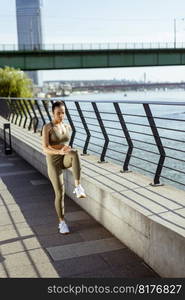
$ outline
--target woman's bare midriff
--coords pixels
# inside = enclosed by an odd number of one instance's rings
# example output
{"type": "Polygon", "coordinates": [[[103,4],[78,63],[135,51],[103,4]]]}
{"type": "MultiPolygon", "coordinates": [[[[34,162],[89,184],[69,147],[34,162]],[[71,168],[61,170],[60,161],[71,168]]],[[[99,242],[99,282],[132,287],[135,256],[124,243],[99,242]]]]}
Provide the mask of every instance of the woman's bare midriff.
{"type": "Polygon", "coordinates": [[[62,149],[65,145],[61,145],[57,144],[58,145],[51,145],[49,146],[55,149],[58,150],[62,149]]]}

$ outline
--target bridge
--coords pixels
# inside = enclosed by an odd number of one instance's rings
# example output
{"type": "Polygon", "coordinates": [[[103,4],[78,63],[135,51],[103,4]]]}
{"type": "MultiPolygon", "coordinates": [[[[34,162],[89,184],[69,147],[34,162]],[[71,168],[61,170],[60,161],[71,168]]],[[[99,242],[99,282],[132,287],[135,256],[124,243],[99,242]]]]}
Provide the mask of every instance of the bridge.
{"type": "Polygon", "coordinates": [[[162,44],[159,43],[154,45],[150,44],[147,46],[142,42],[141,45],[133,44],[132,45],[122,44],[111,45],[111,44],[94,46],[93,44],[76,46],[73,43],[71,46],[59,45],[35,45],[29,46],[25,45],[18,50],[16,45],[9,46],[3,45],[0,46],[0,67],[3,67],[7,65],[15,68],[19,68],[23,70],[43,70],[66,69],[102,68],[132,67],[161,66],[185,65],[185,49],[183,43],[176,46],[175,48],[173,44],[164,43],[162,44]]]}

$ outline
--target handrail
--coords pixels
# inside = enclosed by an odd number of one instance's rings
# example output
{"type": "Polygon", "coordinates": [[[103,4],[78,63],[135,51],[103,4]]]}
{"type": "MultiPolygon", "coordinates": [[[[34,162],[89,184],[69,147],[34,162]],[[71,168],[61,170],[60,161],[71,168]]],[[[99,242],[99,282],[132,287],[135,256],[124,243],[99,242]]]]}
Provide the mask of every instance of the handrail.
{"type": "MultiPolygon", "coordinates": [[[[170,101],[162,100],[164,101],[158,100],[126,100],[122,99],[116,100],[109,99],[105,100],[83,100],[78,99],[77,101],[79,102],[86,103],[94,102],[97,103],[119,103],[138,104],[151,104],[166,105],[185,106],[185,101],[170,101]]],[[[60,100],[60,98],[54,97],[49,98],[39,97],[35,97],[33,98],[24,98],[25,99],[23,100],[33,101],[33,99],[39,101],[47,100],[46,101],[52,100],[50,101],[56,101],[60,100]]],[[[11,97],[10,98],[4,97],[0,97],[0,99],[3,99],[22,100],[23,98],[19,98],[11,97]]],[[[69,99],[65,99],[65,102],[75,102],[76,100],[67,98],[69,99]]],[[[64,101],[63,99],[62,101],[64,101]]]]}
{"type": "Polygon", "coordinates": [[[124,50],[131,49],[181,49],[185,48],[185,42],[176,42],[178,43],[170,42],[159,42],[155,41],[157,42],[120,42],[116,43],[112,42],[102,43],[74,43],[52,44],[41,44],[37,43],[33,44],[0,44],[0,51],[30,51],[49,50],[53,51],[62,50],[82,50],[80,51],[87,50],[105,50],[126,49],[124,50]]]}

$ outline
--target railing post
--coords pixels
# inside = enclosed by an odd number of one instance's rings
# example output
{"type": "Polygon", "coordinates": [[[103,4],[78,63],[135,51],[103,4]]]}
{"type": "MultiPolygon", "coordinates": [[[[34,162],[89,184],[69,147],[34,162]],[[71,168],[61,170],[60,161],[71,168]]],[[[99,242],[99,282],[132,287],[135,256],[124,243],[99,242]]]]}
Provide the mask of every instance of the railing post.
{"type": "Polygon", "coordinates": [[[151,110],[149,106],[149,104],[143,104],[144,109],[152,132],[155,140],[155,142],[159,151],[160,157],[159,162],[158,160],[158,165],[156,170],[154,179],[154,183],[152,183],[149,185],[155,186],[164,185],[160,183],[160,177],[162,170],[166,154],[161,140],[152,114],[151,110]]]}
{"type": "Polygon", "coordinates": [[[20,113],[20,118],[18,126],[20,127],[21,126],[22,118],[22,107],[20,105],[20,101],[22,100],[17,100],[16,102],[18,109],[18,110],[20,113]]]}
{"type": "Polygon", "coordinates": [[[40,132],[40,135],[42,135],[42,131],[43,127],[46,123],[43,115],[40,107],[37,100],[36,102],[35,102],[35,103],[37,107],[43,122],[43,124],[42,128],[40,132]]]}
{"type": "Polygon", "coordinates": [[[72,148],[74,140],[76,133],[76,129],[73,122],[70,114],[66,104],[65,101],[63,101],[65,106],[65,112],[68,120],[72,129],[72,133],[70,143],[69,141],[69,146],[71,146],[72,148]]]}
{"type": "Polygon", "coordinates": [[[122,172],[132,172],[128,170],[128,167],[131,156],[133,149],[133,144],[128,130],[124,119],[119,105],[118,103],[113,103],[114,106],[119,120],[124,133],[126,139],[128,144],[128,149],[124,163],[123,168],[124,169],[120,171],[122,172]]]}
{"type": "Polygon", "coordinates": [[[15,109],[12,98],[10,101],[10,102],[12,114],[12,118],[11,118],[10,122],[13,123],[15,113],[15,109]]]}
{"type": "Polygon", "coordinates": [[[87,136],[83,149],[83,154],[81,155],[90,155],[88,154],[87,154],[87,150],[89,142],[91,135],[86,121],[81,108],[79,103],[75,101],[75,104],[81,120],[84,128],[86,132],[87,136]]]}
{"type": "Polygon", "coordinates": [[[11,101],[10,99],[7,99],[8,113],[7,120],[10,121],[11,113],[12,115],[11,101]]]}
{"type": "Polygon", "coordinates": [[[25,127],[26,122],[27,118],[27,115],[25,111],[24,106],[22,103],[22,98],[19,103],[21,107],[25,117],[25,121],[23,127],[24,129],[25,127]]]}
{"type": "MultiPolygon", "coordinates": [[[[48,109],[46,102],[45,101],[47,100],[42,100],[43,106],[50,121],[51,121],[51,117],[49,112],[48,109]]],[[[51,101],[51,103],[52,103],[52,102],[51,101]]]]}
{"type": "Polygon", "coordinates": [[[28,130],[30,130],[32,121],[32,117],[30,113],[29,108],[27,104],[27,100],[24,99],[23,101],[25,105],[27,111],[30,118],[30,122],[28,128],[28,130]]]}
{"type": "Polygon", "coordinates": [[[26,109],[24,110],[25,112],[25,119],[23,127],[24,129],[26,127],[26,123],[27,123],[28,116],[27,112],[28,112],[25,102],[24,98],[23,100],[22,98],[22,103],[23,101],[22,106],[26,109]]]}
{"type": "MultiPolygon", "coordinates": [[[[19,108],[18,103],[19,100],[15,100],[15,105],[18,113],[17,114],[16,121],[15,119],[15,124],[17,124],[18,117],[20,116],[20,112],[19,108]]],[[[19,124],[19,126],[20,126],[20,125],[19,124]]]]}
{"type": "Polygon", "coordinates": [[[13,114],[12,123],[14,123],[14,118],[16,115],[15,125],[18,117],[16,109],[16,106],[15,101],[17,100],[12,99],[12,103],[14,110],[13,114]]]}
{"type": "MultiPolygon", "coordinates": [[[[30,106],[33,112],[34,116],[32,119],[33,125],[34,134],[36,132],[39,120],[38,122],[38,118],[35,111],[33,104],[32,104],[30,100],[30,106]]],[[[35,103],[35,100],[34,101],[35,103]]]]}
{"type": "Polygon", "coordinates": [[[100,126],[100,128],[104,137],[105,141],[101,155],[99,163],[106,162],[104,158],[105,158],[106,153],[109,141],[109,138],[104,125],[100,114],[97,106],[95,102],[91,102],[92,105],[97,119],[100,126]]]}

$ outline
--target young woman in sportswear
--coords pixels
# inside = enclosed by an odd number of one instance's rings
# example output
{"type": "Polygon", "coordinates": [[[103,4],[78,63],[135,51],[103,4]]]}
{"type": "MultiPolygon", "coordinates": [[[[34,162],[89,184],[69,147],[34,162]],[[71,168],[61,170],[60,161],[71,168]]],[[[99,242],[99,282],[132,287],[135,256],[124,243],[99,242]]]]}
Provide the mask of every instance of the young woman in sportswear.
{"type": "Polygon", "coordinates": [[[70,232],[68,227],[64,219],[64,213],[65,209],[64,204],[64,199],[65,191],[64,184],[63,169],[66,169],[72,167],[72,170],[75,182],[75,188],[73,192],[76,194],[77,198],[85,198],[86,196],[84,189],[81,184],[81,166],[80,157],[77,149],[72,148],[68,145],[66,143],[70,141],[70,135],[72,130],[70,124],[64,124],[65,112],[65,104],[61,101],[57,101],[52,104],[52,109],[53,117],[52,121],[48,123],[43,126],[42,136],[42,140],[43,152],[46,156],[47,169],[48,175],[53,187],[55,194],[55,207],[59,220],[59,232],[65,234],[70,232]]]}

